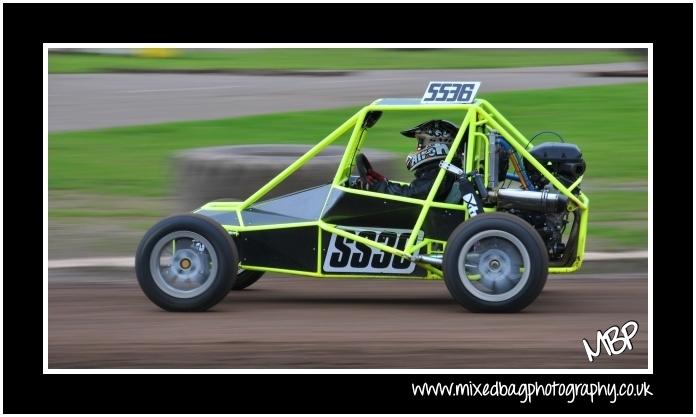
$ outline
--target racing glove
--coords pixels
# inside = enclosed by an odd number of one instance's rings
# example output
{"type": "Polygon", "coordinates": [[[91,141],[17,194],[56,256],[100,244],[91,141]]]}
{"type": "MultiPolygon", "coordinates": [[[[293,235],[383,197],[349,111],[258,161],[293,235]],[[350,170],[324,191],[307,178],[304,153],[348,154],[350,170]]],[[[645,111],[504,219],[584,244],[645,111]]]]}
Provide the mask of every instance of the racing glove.
{"type": "Polygon", "coordinates": [[[385,177],[371,168],[369,168],[364,176],[359,177],[356,181],[355,186],[360,189],[365,190],[373,190],[378,183],[385,182],[387,181],[385,177]]]}
{"type": "Polygon", "coordinates": [[[370,168],[370,169],[367,170],[367,182],[371,185],[373,185],[378,182],[386,180],[384,176],[370,168]]]}

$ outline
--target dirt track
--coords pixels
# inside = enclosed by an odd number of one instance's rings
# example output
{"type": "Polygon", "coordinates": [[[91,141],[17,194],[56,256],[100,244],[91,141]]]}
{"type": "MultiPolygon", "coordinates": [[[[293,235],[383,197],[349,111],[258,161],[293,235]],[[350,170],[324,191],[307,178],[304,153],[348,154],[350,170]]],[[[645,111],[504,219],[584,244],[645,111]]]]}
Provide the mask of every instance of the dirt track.
{"type": "Polygon", "coordinates": [[[540,298],[522,313],[510,315],[486,315],[469,313],[453,301],[442,281],[374,280],[324,280],[268,275],[248,290],[232,293],[212,311],[205,313],[167,313],[157,308],[141,293],[132,271],[49,270],[49,368],[440,368],[444,369],[501,368],[646,368],[648,336],[647,273],[600,273],[551,278],[540,298]],[[609,357],[604,353],[592,363],[588,362],[581,340],[586,338],[594,342],[597,330],[623,324],[629,320],[636,320],[641,327],[633,340],[633,350],[609,357]]]}

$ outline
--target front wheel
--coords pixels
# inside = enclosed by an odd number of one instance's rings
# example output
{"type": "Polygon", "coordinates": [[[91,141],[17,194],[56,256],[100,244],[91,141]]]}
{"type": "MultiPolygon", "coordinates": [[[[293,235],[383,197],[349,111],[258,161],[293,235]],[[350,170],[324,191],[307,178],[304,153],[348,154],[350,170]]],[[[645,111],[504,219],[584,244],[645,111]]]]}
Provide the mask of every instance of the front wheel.
{"type": "Polygon", "coordinates": [[[240,268],[238,270],[237,278],[234,284],[230,290],[235,291],[242,290],[250,286],[256,282],[265,273],[262,271],[245,270],[240,268]]]}
{"type": "Polygon", "coordinates": [[[446,247],[443,261],[444,279],[447,287],[454,299],[469,310],[476,312],[500,313],[519,312],[533,302],[541,292],[546,282],[548,273],[548,255],[543,241],[535,229],[518,217],[507,213],[482,214],[463,223],[452,232],[446,247]]]}
{"type": "Polygon", "coordinates": [[[136,273],[140,287],[148,298],[159,307],[169,311],[203,311],[209,309],[223,299],[235,283],[239,259],[235,245],[229,234],[217,223],[206,217],[194,213],[169,217],[159,222],[146,233],[139,245],[136,255],[136,273]]]}

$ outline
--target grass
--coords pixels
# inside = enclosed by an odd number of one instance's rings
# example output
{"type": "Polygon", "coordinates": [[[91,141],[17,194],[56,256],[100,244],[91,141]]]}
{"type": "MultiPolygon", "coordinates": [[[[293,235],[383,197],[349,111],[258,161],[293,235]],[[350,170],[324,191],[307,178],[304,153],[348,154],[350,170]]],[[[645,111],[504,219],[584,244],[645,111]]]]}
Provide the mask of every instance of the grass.
{"type": "Polygon", "coordinates": [[[73,218],[90,217],[111,218],[109,217],[126,218],[133,217],[137,218],[162,216],[164,212],[153,210],[143,210],[135,208],[131,210],[105,210],[83,209],[53,209],[49,210],[49,218],[73,218]]]}
{"type": "Polygon", "coordinates": [[[588,234],[591,238],[603,240],[611,246],[619,246],[623,248],[647,248],[648,191],[594,191],[588,190],[587,192],[590,197],[590,214],[588,230],[588,234]]]}
{"type": "MultiPolygon", "coordinates": [[[[640,226],[633,226],[629,227],[625,226],[604,226],[600,224],[595,224],[590,221],[588,228],[588,236],[591,240],[599,238],[610,243],[602,245],[610,249],[616,248],[629,249],[636,249],[647,248],[647,239],[648,237],[647,222],[640,226]]],[[[591,252],[594,249],[586,249],[591,252]]]]}
{"type": "MultiPolygon", "coordinates": [[[[267,143],[316,143],[355,112],[357,108],[298,112],[205,121],[182,122],[74,132],[49,133],[49,188],[102,193],[149,196],[165,195],[170,174],[168,159],[173,153],[182,149],[220,145],[267,143]]],[[[549,129],[559,132],[566,140],[578,144],[582,150],[588,166],[588,176],[595,180],[620,181],[643,180],[647,179],[647,88],[645,84],[624,85],[499,93],[485,95],[516,127],[529,137],[539,131],[549,129]]],[[[413,142],[397,134],[400,130],[413,126],[432,114],[401,113],[386,113],[371,132],[367,145],[404,154],[412,150],[413,142]]],[[[462,120],[457,115],[444,113],[436,115],[455,120],[462,120]]],[[[541,136],[535,141],[556,140],[551,136],[541,136]]]]}
{"type": "MultiPolygon", "coordinates": [[[[588,193],[591,199],[590,237],[609,242],[609,247],[645,247],[647,243],[647,191],[639,184],[647,184],[647,86],[643,84],[620,85],[488,94],[484,96],[524,134],[529,138],[536,132],[547,129],[557,131],[568,141],[580,145],[587,163],[588,193]],[[631,184],[628,190],[618,191],[623,184],[631,184]],[[594,193],[590,184],[597,187],[594,193]]],[[[357,107],[308,112],[298,112],[206,121],[183,122],[86,131],[49,134],[48,183],[51,191],[98,195],[111,199],[139,197],[162,197],[167,195],[172,175],[169,160],[173,153],[182,149],[220,145],[267,143],[316,143],[355,112],[357,107]]],[[[414,142],[397,134],[401,130],[413,126],[435,115],[418,113],[386,113],[371,132],[366,146],[393,151],[403,155],[413,150],[414,142]]],[[[93,217],[136,217],[155,214],[156,210],[92,208],[88,205],[78,207],[56,207],[50,215],[53,219],[84,216],[93,217]]],[[[437,116],[459,122],[455,114],[437,114],[437,116]]],[[[541,136],[534,143],[557,140],[551,136],[541,136]]]]}
{"type": "Polygon", "coordinates": [[[395,49],[356,49],[352,48],[338,49],[257,49],[214,51],[178,50],[174,56],[165,58],[150,58],[138,56],[123,56],[75,53],[50,53],[48,63],[49,73],[83,73],[136,70],[141,71],[174,70],[218,71],[224,70],[335,70],[372,69],[431,69],[494,68],[534,66],[590,64],[636,61],[641,57],[626,50],[566,49],[443,49],[417,50],[395,49]]]}
{"type": "Polygon", "coordinates": [[[648,206],[648,191],[596,191],[588,190],[587,192],[591,198],[591,209],[590,220],[593,222],[601,222],[610,223],[643,221],[647,222],[648,206]]]}

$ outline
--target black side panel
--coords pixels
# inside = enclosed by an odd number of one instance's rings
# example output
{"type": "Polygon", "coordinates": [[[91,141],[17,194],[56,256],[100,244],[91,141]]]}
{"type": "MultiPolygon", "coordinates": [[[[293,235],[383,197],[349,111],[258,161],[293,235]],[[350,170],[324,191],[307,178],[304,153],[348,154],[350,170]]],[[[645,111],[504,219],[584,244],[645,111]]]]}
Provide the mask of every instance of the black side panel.
{"type": "Polygon", "coordinates": [[[427,215],[423,225],[423,230],[425,233],[425,237],[428,238],[447,241],[451,233],[457,226],[463,222],[465,217],[464,211],[451,210],[431,207],[427,215]]]}
{"type": "Polygon", "coordinates": [[[413,228],[421,209],[420,205],[354,194],[333,190],[329,202],[323,216],[323,220],[332,224],[351,226],[393,228],[413,228]]]}
{"type": "MultiPolygon", "coordinates": [[[[420,205],[342,192],[343,191],[333,189],[322,219],[328,223],[346,226],[407,229],[412,229],[422,208],[420,205]]],[[[438,208],[430,208],[422,228],[426,238],[442,240],[447,240],[450,234],[464,219],[464,211],[451,210],[438,208]]]]}
{"type": "Polygon", "coordinates": [[[318,227],[314,226],[310,227],[304,227],[245,232],[241,233],[234,239],[239,251],[241,263],[249,265],[298,270],[303,271],[316,272],[317,266],[318,227]]]}

